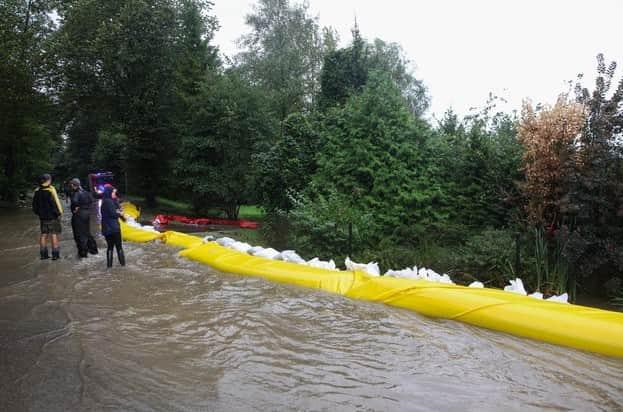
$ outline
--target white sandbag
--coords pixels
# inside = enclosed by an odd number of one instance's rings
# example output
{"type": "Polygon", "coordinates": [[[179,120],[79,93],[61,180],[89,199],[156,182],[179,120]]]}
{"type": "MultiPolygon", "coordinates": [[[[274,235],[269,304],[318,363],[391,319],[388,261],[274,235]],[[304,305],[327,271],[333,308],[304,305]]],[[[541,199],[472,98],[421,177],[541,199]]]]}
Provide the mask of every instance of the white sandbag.
{"type": "Polygon", "coordinates": [[[525,296],[527,293],[525,290],[522,280],[519,278],[514,279],[516,280],[510,280],[510,285],[506,286],[504,289],[504,291],[520,294],[525,296]]]}
{"type": "Polygon", "coordinates": [[[251,245],[245,242],[241,242],[237,241],[235,242],[230,244],[228,247],[237,251],[245,253],[251,248],[251,245]]]}
{"type": "Polygon", "coordinates": [[[397,277],[406,278],[410,277],[410,275],[411,269],[407,268],[406,269],[398,270],[389,269],[384,275],[385,276],[397,277]]]}
{"type": "Polygon", "coordinates": [[[336,266],[334,261],[330,260],[329,262],[323,261],[316,257],[314,257],[314,258],[307,262],[306,263],[308,266],[318,268],[330,270],[336,270],[336,266]]]}
{"type": "Polygon", "coordinates": [[[442,276],[437,273],[433,270],[431,269],[427,269],[426,272],[426,276],[429,281],[436,282],[441,282],[442,276]]]}
{"type": "Polygon", "coordinates": [[[455,284],[452,280],[448,274],[445,274],[441,275],[438,281],[441,283],[450,284],[455,284]]]}
{"type": "Polygon", "coordinates": [[[346,257],[345,263],[347,270],[352,270],[352,271],[356,270],[365,272],[372,276],[380,276],[380,270],[377,262],[372,262],[365,264],[358,263],[351,261],[349,257],[346,257]]]}
{"type": "Polygon", "coordinates": [[[366,265],[366,269],[365,270],[369,275],[376,276],[376,277],[380,276],[380,270],[379,266],[377,262],[371,262],[366,265]]]}
{"type": "Polygon", "coordinates": [[[555,295],[550,297],[545,300],[549,301],[552,301],[562,303],[568,303],[568,295],[567,293],[563,293],[562,295],[557,296],[555,295]]]}
{"type": "Polygon", "coordinates": [[[403,278],[412,279],[419,279],[416,268],[414,266],[413,270],[412,268],[407,268],[400,270],[390,270],[384,275],[386,275],[403,278]]]}
{"type": "Polygon", "coordinates": [[[233,239],[228,237],[221,237],[216,240],[217,243],[222,246],[227,247],[235,242],[237,242],[233,239]]]}
{"type": "Polygon", "coordinates": [[[251,255],[255,255],[259,252],[265,249],[261,246],[254,246],[247,250],[247,253],[251,255]]]}
{"type": "Polygon", "coordinates": [[[331,258],[328,262],[324,261],[320,261],[325,264],[325,269],[334,270],[338,270],[334,260],[332,259],[331,258]]]}
{"type": "Polygon", "coordinates": [[[528,295],[530,297],[541,300],[542,298],[543,300],[543,295],[542,293],[538,291],[528,295]]]}
{"type": "Polygon", "coordinates": [[[475,288],[484,288],[484,284],[483,283],[478,281],[474,281],[468,285],[468,287],[475,288]]]}
{"type": "Polygon", "coordinates": [[[203,239],[204,242],[214,241],[215,237],[211,235],[206,235],[203,239]]]}
{"type": "Polygon", "coordinates": [[[280,253],[279,256],[275,257],[276,260],[282,260],[288,262],[300,264],[306,264],[305,260],[300,257],[295,251],[291,250],[285,250],[280,253]]]}
{"type": "Polygon", "coordinates": [[[271,259],[275,259],[279,254],[280,253],[276,250],[272,248],[265,248],[253,255],[256,256],[271,259]]]}

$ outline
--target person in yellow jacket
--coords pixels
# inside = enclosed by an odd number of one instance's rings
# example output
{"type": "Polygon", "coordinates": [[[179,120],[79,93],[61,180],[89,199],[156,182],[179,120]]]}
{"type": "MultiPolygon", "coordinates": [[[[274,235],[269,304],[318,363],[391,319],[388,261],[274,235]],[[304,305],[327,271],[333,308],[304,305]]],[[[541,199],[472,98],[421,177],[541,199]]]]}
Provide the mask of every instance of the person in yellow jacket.
{"type": "Polygon", "coordinates": [[[33,197],[32,208],[34,213],[39,216],[41,232],[40,239],[40,259],[49,259],[49,255],[47,246],[48,240],[48,234],[51,238],[52,248],[52,260],[58,260],[60,256],[59,235],[62,230],[60,219],[63,209],[55,188],[51,185],[52,179],[49,174],[43,174],[39,179],[39,187],[37,188],[33,197]]]}

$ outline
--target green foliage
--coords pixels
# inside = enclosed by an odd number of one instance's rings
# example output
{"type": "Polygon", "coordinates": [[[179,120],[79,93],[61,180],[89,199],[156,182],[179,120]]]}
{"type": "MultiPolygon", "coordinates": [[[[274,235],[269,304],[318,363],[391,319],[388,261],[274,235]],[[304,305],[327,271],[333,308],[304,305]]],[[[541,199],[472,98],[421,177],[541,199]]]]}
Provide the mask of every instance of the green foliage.
{"type": "Polygon", "coordinates": [[[240,205],[248,201],[252,189],[253,175],[250,171],[253,154],[258,144],[272,134],[273,130],[271,120],[262,95],[258,90],[248,85],[235,73],[214,76],[203,84],[190,110],[192,116],[186,134],[182,136],[176,168],[179,186],[186,191],[196,210],[200,212],[215,205],[222,208],[230,218],[237,218],[240,205]]]}
{"type": "Polygon", "coordinates": [[[57,70],[64,86],[60,94],[67,116],[67,159],[72,174],[84,175],[93,166],[92,161],[100,132],[109,130],[112,123],[126,136],[126,153],[133,160],[124,165],[129,173],[132,191],[146,196],[148,202],[152,204],[170,172],[170,165],[175,154],[174,136],[185,121],[188,104],[185,97],[194,93],[207,68],[216,64],[215,50],[209,47],[208,43],[216,26],[215,20],[207,14],[213,3],[199,0],[111,1],[76,0],[60,3],[58,11],[63,23],[54,40],[54,51],[59,63],[57,70]]]}
{"type": "Polygon", "coordinates": [[[360,91],[367,81],[368,72],[367,63],[367,52],[365,43],[360,34],[357,28],[352,31],[353,37],[352,44],[346,48],[334,50],[325,57],[324,62],[320,76],[320,95],[319,102],[322,108],[326,108],[331,107],[337,104],[342,104],[347,100],[349,96],[360,91]]]}
{"type": "MultiPolygon", "coordinates": [[[[127,136],[118,130],[101,130],[98,135],[98,140],[92,155],[92,164],[95,169],[102,170],[108,170],[114,173],[117,178],[117,182],[124,182],[124,173],[127,169],[127,164],[128,160],[127,153],[127,136]]],[[[123,185],[121,188],[124,192],[128,189],[123,185]]]]}
{"type": "Polygon", "coordinates": [[[468,272],[481,282],[488,283],[493,286],[502,287],[507,284],[508,279],[514,278],[515,274],[513,270],[513,262],[515,258],[515,241],[511,232],[501,229],[488,228],[467,238],[466,243],[457,249],[456,256],[453,263],[457,269],[468,272]]]}
{"type": "Polygon", "coordinates": [[[448,200],[442,209],[448,216],[448,234],[460,233],[465,229],[479,229],[483,227],[502,227],[514,220],[518,212],[519,199],[516,183],[523,178],[520,171],[522,148],[516,138],[515,118],[498,112],[491,118],[486,113],[479,117],[460,122],[450,111],[440,123],[436,138],[431,140],[428,149],[430,163],[431,179],[435,180],[448,200]]]}
{"type": "Polygon", "coordinates": [[[535,288],[546,295],[561,294],[568,291],[572,300],[575,298],[575,291],[573,287],[567,291],[569,281],[567,260],[564,256],[568,239],[568,233],[564,232],[551,233],[547,234],[542,228],[535,228],[533,231],[534,247],[533,251],[534,271],[536,278],[536,283],[535,288]]]}
{"type": "Polygon", "coordinates": [[[367,61],[368,71],[381,71],[389,74],[396,85],[407,102],[408,109],[416,116],[422,116],[429,106],[429,98],[427,94],[426,89],[422,81],[415,78],[410,69],[410,62],[405,56],[403,49],[398,43],[387,43],[377,37],[372,44],[367,45],[367,61]]]}
{"type": "Polygon", "coordinates": [[[409,62],[404,55],[402,48],[397,43],[388,43],[376,38],[373,43],[369,44],[364,41],[357,27],[352,30],[353,40],[349,47],[336,50],[326,55],[323,67],[320,76],[320,108],[325,109],[343,103],[353,94],[358,93],[366,83],[370,72],[377,71],[388,74],[405,99],[409,110],[416,116],[422,115],[429,105],[429,100],[423,83],[414,77],[409,67],[409,62]]]}
{"type": "Polygon", "coordinates": [[[0,104],[0,199],[13,201],[28,188],[32,187],[36,176],[51,169],[51,155],[57,148],[58,140],[53,138],[58,129],[56,115],[51,99],[42,92],[48,77],[48,67],[44,50],[53,26],[48,14],[53,6],[51,1],[37,1],[27,2],[12,0],[7,0],[0,3],[0,89],[3,95],[0,104]]]}
{"type": "Polygon", "coordinates": [[[566,217],[572,232],[566,254],[574,275],[580,280],[585,279],[587,285],[594,285],[592,289],[600,288],[604,281],[623,270],[623,192],[623,147],[620,139],[623,132],[623,113],[620,108],[623,103],[623,77],[612,94],[610,90],[613,83],[616,63],[612,62],[606,67],[603,55],[597,57],[598,64],[594,90],[591,92],[577,83],[576,88],[576,100],[584,105],[589,112],[581,135],[576,158],[567,176],[566,217]],[[586,278],[597,278],[592,280],[586,278]]]}
{"type": "Polygon", "coordinates": [[[312,200],[308,197],[300,195],[292,200],[295,206],[290,216],[291,230],[289,242],[304,254],[325,257],[342,259],[348,255],[357,257],[369,244],[370,239],[375,236],[373,227],[370,223],[373,219],[373,215],[369,212],[361,209],[352,207],[352,200],[332,187],[318,192],[312,200]]]}
{"type": "Polygon", "coordinates": [[[99,38],[105,46],[104,60],[110,71],[110,75],[116,90],[115,97],[119,111],[117,114],[125,127],[128,138],[128,156],[133,159],[129,166],[133,184],[133,190],[146,196],[148,203],[154,203],[161,179],[169,170],[168,166],[172,145],[172,129],[170,112],[174,104],[173,86],[175,62],[175,49],[174,36],[177,25],[174,6],[171,0],[162,0],[147,2],[143,0],[131,0],[122,6],[116,19],[106,25],[106,35],[99,38]]]}
{"type": "Polygon", "coordinates": [[[207,71],[212,70],[219,66],[219,62],[216,48],[209,45],[217,26],[215,17],[206,14],[214,4],[210,1],[182,0],[178,9],[180,27],[178,31],[176,45],[176,53],[175,88],[181,100],[179,109],[185,109],[184,100],[188,95],[192,96],[198,93],[202,79],[207,71]]]}
{"type": "Polygon", "coordinates": [[[308,185],[316,169],[316,155],[321,144],[318,128],[321,123],[311,116],[300,113],[293,113],[282,124],[282,135],[278,139],[275,144],[254,156],[254,167],[256,175],[255,189],[259,196],[262,204],[267,210],[272,211],[278,209],[287,212],[293,208],[290,194],[303,191],[308,185]]]}
{"type": "Polygon", "coordinates": [[[311,184],[299,199],[292,213],[295,230],[293,242],[299,249],[320,254],[331,249],[342,254],[349,251],[358,256],[384,238],[388,238],[395,244],[409,244],[417,241],[417,225],[434,212],[430,207],[435,195],[430,188],[417,183],[418,173],[422,166],[420,148],[424,144],[429,132],[425,125],[412,117],[400,92],[387,74],[373,72],[361,94],[352,96],[343,107],[334,108],[325,114],[322,129],[322,145],[318,158],[318,167],[311,184]],[[348,245],[348,225],[352,225],[352,245],[348,245]]]}
{"type": "Polygon", "coordinates": [[[259,0],[253,12],[245,17],[251,31],[240,38],[240,44],[244,49],[236,58],[239,67],[250,82],[260,87],[271,97],[269,102],[279,121],[285,119],[288,114],[312,107],[318,88],[318,78],[325,51],[325,46],[334,47],[333,32],[324,30],[324,38],[316,19],[309,16],[307,3],[291,4],[289,0],[259,0]]]}

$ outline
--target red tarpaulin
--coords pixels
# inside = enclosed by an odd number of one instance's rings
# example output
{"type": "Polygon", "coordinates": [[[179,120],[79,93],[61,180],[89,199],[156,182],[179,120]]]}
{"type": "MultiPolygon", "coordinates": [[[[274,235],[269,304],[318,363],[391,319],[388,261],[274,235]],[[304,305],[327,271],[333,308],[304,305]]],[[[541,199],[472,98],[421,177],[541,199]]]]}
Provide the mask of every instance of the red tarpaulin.
{"type": "Polygon", "coordinates": [[[188,224],[199,225],[224,225],[237,226],[241,228],[252,229],[257,229],[260,225],[256,222],[242,219],[237,220],[217,218],[190,218],[185,216],[173,215],[157,215],[153,220],[154,225],[166,225],[172,221],[188,224]]]}

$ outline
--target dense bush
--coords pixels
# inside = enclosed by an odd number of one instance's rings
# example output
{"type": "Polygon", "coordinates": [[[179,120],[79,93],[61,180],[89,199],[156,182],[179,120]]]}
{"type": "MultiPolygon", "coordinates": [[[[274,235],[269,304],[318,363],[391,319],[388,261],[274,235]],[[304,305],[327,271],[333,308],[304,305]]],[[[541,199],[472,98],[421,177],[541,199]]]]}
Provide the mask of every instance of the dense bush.
{"type": "Polygon", "coordinates": [[[507,284],[507,280],[514,278],[516,274],[514,264],[515,264],[516,242],[514,233],[507,230],[488,228],[467,238],[464,244],[457,248],[453,263],[455,270],[468,273],[476,279],[486,284],[493,286],[501,287],[507,284]]]}

